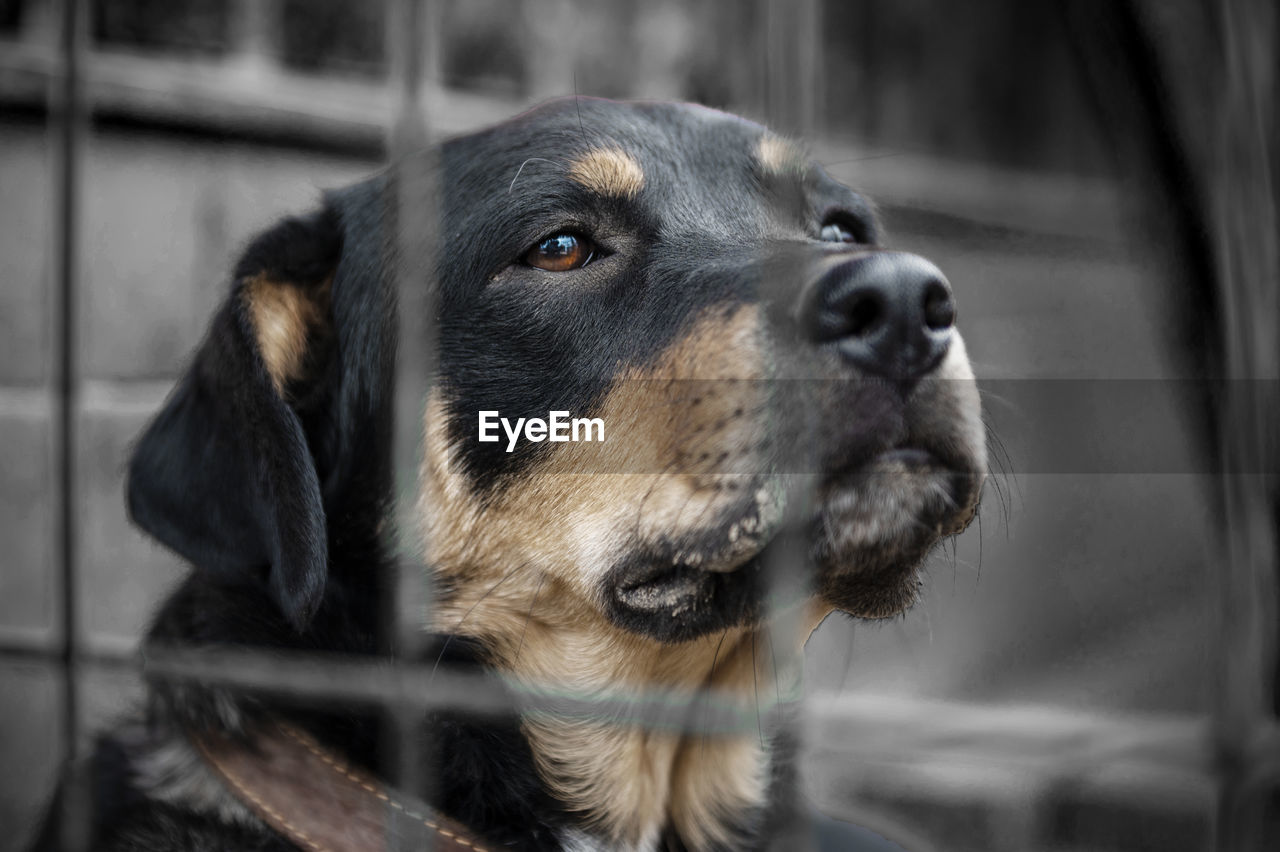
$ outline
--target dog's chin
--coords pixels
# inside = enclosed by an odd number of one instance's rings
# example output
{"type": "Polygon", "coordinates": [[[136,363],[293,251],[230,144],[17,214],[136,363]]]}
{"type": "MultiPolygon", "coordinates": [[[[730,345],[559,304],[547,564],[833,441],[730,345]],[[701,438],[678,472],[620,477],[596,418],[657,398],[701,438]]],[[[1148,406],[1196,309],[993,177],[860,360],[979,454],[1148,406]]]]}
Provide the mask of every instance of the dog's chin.
{"type": "Polygon", "coordinates": [[[610,572],[603,586],[604,609],[611,621],[622,628],[663,642],[678,643],[735,627],[751,626],[766,615],[766,604],[787,606],[816,594],[825,604],[859,617],[879,620],[901,613],[916,601],[921,584],[920,569],[929,553],[942,538],[961,532],[975,516],[982,479],[972,468],[917,449],[894,449],[880,454],[853,469],[828,478],[818,493],[818,506],[806,529],[786,530],[739,552],[734,564],[707,568],[713,561],[704,554],[686,551],[676,558],[662,550],[636,554],[610,572]],[[807,566],[793,564],[795,552],[806,554],[807,566]]]}
{"type": "Polygon", "coordinates": [[[898,615],[916,602],[921,585],[920,568],[938,541],[963,531],[976,515],[982,479],[974,467],[955,460],[947,461],[922,449],[899,449],[883,452],[848,475],[835,477],[824,487],[820,507],[812,521],[809,558],[817,573],[817,594],[828,605],[862,618],[881,619],[898,615]]]}

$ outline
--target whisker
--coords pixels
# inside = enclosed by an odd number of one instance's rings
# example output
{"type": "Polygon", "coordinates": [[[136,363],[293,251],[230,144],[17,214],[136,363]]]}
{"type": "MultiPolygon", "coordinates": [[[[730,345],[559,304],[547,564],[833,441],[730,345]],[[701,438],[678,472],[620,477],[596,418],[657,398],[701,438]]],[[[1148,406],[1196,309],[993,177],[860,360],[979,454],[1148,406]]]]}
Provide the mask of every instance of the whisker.
{"type": "Polygon", "coordinates": [[[545,571],[541,575],[522,629],[520,638],[514,658],[513,665],[518,662],[523,646],[528,628],[542,588],[546,578],[545,571]]]}
{"type": "MultiPolygon", "coordinates": [[[[719,654],[728,632],[728,627],[723,632],[717,644],[716,649],[713,655],[713,660],[708,680],[709,684],[714,682],[714,676],[719,654]]],[[[704,729],[700,749],[704,752],[710,735],[709,728],[704,729]]],[[[709,708],[704,708],[704,714],[709,713],[709,708]]]]}
{"type": "Polygon", "coordinates": [[[772,630],[766,630],[765,635],[769,643],[773,673],[773,677],[775,682],[775,692],[777,704],[780,707],[782,703],[780,689],[780,684],[778,678],[778,668],[776,660],[776,655],[772,638],[772,630]]]}
{"type": "MultiPolygon", "coordinates": [[[[1005,408],[1009,410],[1017,410],[1017,406],[1010,397],[992,390],[986,387],[979,381],[977,385],[977,391],[984,402],[994,402],[999,403],[1005,408]]],[[[973,369],[979,369],[978,365],[974,364],[973,369]]]]}
{"type": "Polygon", "coordinates": [[[952,592],[954,597],[956,590],[958,554],[958,544],[956,536],[952,536],[949,541],[951,553],[951,558],[953,581],[953,585],[952,592]]]}
{"type": "Polygon", "coordinates": [[[854,647],[856,638],[857,626],[857,622],[849,618],[850,630],[850,641],[846,647],[841,678],[837,690],[837,694],[842,694],[845,690],[848,678],[853,666],[854,658],[854,647]]]}
{"type": "Polygon", "coordinates": [[[483,601],[508,579],[527,567],[530,563],[526,562],[515,567],[491,586],[477,599],[452,628],[443,645],[433,665],[428,680],[428,686],[432,683],[436,674],[438,667],[454,638],[463,624],[483,601]]]}
{"type": "Polygon", "coordinates": [[[758,734],[761,747],[764,748],[764,743],[759,702],[758,685],[758,678],[756,654],[756,637],[751,637],[753,684],[758,734]]]}
{"type": "Polygon", "coordinates": [[[509,195],[513,190],[514,186],[525,166],[532,161],[539,161],[551,163],[553,161],[549,159],[540,157],[529,157],[522,162],[511,182],[509,186],[508,193],[509,195]]]}
{"type": "Polygon", "coordinates": [[[979,549],[976,569],[975,586],[980,585],[981,570],[984,548],[983,543],[984,537],[981,512],[979,512],[976,519],[979,531],[978,540],[978,545],[979,549]]]}
{"type": "Polygon", "coordinates": [[[1020,505],[1023,501],[1023,497],[1018,479],[1012,472],[1012,460],[1001,438],[992,428],[989,423],[984,423],[990,452],[989,478],[997,493],[1007,540],[1013,511],[1013,493],[1011,489],[1016,489],[1020,505]]]}
{"type": "Polygon", "coordinates": [[[975,573],[975,577],[979,568],[974,563],[967,560],[958,558],[953,565],[958,569],[964,569],[975,573]]]}
{"type": "Polygon", "coordinates": [[[679,463],[679,459],[672,459],[660,471],[652,475],[652,482],[638,502],[636,508],[635,517],[632,527],[634,534],[639,534],[645,506],[656,490],[679,463]]]}
{"type": "Polygon", "coordinates": [[[905,156],[908,152],[902,151],[898,151],[852,158],[822,163],[819,164],[824,168],[828,168],[841,165],[905,156]]]}
{"type": "Polygon", "coordinates": [[[584,141],[587,139],[584,128],[580,109],[580,97],[578,89],[576,69],[573,74],[574,95],[575,107],[580,128],[580,133],[584,141]]]}

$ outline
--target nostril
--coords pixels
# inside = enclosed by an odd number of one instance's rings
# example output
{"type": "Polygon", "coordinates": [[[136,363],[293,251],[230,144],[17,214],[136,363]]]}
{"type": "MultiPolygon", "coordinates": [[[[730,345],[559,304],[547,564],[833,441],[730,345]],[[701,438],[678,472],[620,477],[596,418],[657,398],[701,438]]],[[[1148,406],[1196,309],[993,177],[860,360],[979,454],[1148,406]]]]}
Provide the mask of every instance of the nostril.
{"type": "Polygon", "coordinates": [[[885,311],[884,304],[877,294],[871,293],[863,293],[848,307],[847,318],[847,331],[849,336],[858,337],[863,337],[869,334],[878,326],[885,311]]]}
{"type": "Polygon", "coordinates": [[[820,345],[831,344],[840,357],[866,374],[885,377],[910,384],[937,367],[951,346],[957,313],[956,302],[948,281],[934,265],[916,255],[874,251],[860,253],[828,267],[803,290],[795,319],[808,341],[820,345]]]}
{"type": "Polygon", "coordinates": [[[925,324],[930,330],[939,331],[947,329],[954,325],[956,317],[956,306],[949,290],[945,285],[935,279],[927,285],[924,297],[924,314],[925,324]]]}

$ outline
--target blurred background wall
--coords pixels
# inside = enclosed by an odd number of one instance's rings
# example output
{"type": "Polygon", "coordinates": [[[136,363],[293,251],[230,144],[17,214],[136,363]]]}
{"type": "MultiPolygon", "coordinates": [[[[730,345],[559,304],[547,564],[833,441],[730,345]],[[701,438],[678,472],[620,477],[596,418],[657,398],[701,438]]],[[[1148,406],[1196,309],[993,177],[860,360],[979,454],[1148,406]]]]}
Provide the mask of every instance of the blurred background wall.
{"type": "MultiPolygon", "coordinates": [[[[1192,373],[1171,327],[1169,255],[1131,203],[1142,189],[1117,163],[1054,3],[1026,0],[962,4],[922,0],[825,2],[804,44],[814,68],[812,148],[831,173],[877,199],[893,244],[932,257],[951,279],[993,429],[1004,444],[978,525],[934,557],[925,602],[900,619],[874,624],[832,618],[810,641],[811,794],[837,812],[895,820],[943,850],[1189,850],[1209,847],[1215,797],[1206,729],[1217,656],[1216,585],[1209,479],[1195,447],[1195,420],[1169,389],[1192,373]],[[1089,405],[1103,386],[1144,402],[1135,406],[1089,405]],[[1075,399],[1065,418],[1052,400],[1075,399]]],[[[222,292],[239,245],[284,213],[307,209],[321,189],[346,183],[379,167],[392,112],[384,3],[343,0],[92,0],[84,68],[89,109],[76,225],[74,480],[69,483],[86,665],[80,736],[127,710],[140,694],[132,655],[149,611],[186,569],[127,525],[121,471],[129,444],[178,374],[222,292]]],[[[0,847],[23,836],[53,781],[66,734],[58,658],[62,627],[56,414],[60,165],[48,95],[59,79],[57,6],[48,0],[0,0],[0,633],[0,847]]],[[[768,36],[766,3],[659,0],[453,0],[441,3],[439,83],[427,93],[434,129],[451,134],[498,120],[555,94],[691,99],[762,118],[762,52],[768,36]]]]}

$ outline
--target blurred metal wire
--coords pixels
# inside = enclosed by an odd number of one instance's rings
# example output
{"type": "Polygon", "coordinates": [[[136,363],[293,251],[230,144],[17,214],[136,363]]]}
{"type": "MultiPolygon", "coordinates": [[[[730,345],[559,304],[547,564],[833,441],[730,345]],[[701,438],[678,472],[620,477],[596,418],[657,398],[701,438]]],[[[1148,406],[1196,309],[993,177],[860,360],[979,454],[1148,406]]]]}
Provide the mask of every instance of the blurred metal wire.
{"type": "Polygon", "coordinates": [[[520,681],[499,675],[460,671],[428,661],[417,663],[385,661],[325,654],[277,653],[197,647],[151,647],[145,654],[144,669],[148,677],[226,686],[238,690],[299,699],[319,699],[359,705],[403,708],[407,716],[421,720],[430,709],[454,709],[481,716],[509,716],[524,712],[552,713],[662,731],[718,735],[756,733],[759,726],[792,711],[801,694],[795,687],[775,694],[772,682],[758,706],[743,704],[739,693],[714,689],[695,691],[654,688],[642,692],[628,689],[611,692],[579,693],[561,683],[520,681]]]}
{"type": "MultiPolygon", "coordinates": [[[[430,574],[421,563],[420,522],[417,517],[417,485],[423,430],[422,416],[437,358],[435,255],[439,216],[439,202],[431,121],[425,99],[439,77],[440,4],[434,0],[393,0],[388,17],[387,40],[392,72],[391,84],[399,93],[388,145],[397,175],[393,185],[392,233],[397,334],[394,402],[393,467],[397,577],[394,605],[396,660],[409,666],[422,654],[426,637],[423,617],[430,605],[430,574]]],[[[421,800],[432,801],[430,757],[425,751],[422,707],[394,700],[386,706],[395,723],[390,747],[395,753],[396,784],[421,800]]]]}
{"type": "Polygon", "coordinates": [[[776,131],[809,140],[818,128],[818,106],[822,101],[822,46],[821,29],[822,5],[816,0],[762,0],[761,10],[763,49],[763,107],[768,125],[776,131]]]}
{"type": "MultiPolygon", "coordinates": [[[[1222,57],[1226,96],[1218,102],[1212,195],[1225,349],[1222,360],[1230,377],[1274,381],[1232,383],[1224,401],[1221,453],[1228,469],[1275,471],[1280,454],[1280,402],[1275,381],[1280,375],[1280,221],[1277,217],[1275,167],[1280,149],[1280,128],[1276,123],[1278,20],[1274,3],[1263,0],[1227,0],[1221,6],[1222,57]]],[[[1280,498],[1275,473],[1257,476],[1227,475],[1222,478],[1226,546],[1222,577],[1221,689],[1217,699],[1217,737],[1227,773],[1219,823],[1219,848],[1224,852],[1249,852],[1280,842],[1276,797],[1280,787],[1280,739],[1277,735],[1277,611],[1280,570],[1280,498]]]]}
{"type": "Polygon", "coordinates": [[[58,166],[55,179],[57,316],[55,336],[57,357],[56,449],[58,510],[57,523],[58,562],[61,572],[63,731],[66,782],[60,803],[63,828],[60,837],[63,847],[71,852],[88,847],[89,787],[80,750],[81,700],[79,574],[76,452],[79,409],[78,333],[79,299],[79,218],[83,148],[88,121],[82,76],[87,45],[85,0],[62,0],[60,7],[60,62],[49,94],[58,166]]]}
{"type": "MultiPolygon", "coordinates": [[[[815,128],[820,78],[818,60],[820,48],[820,4],[815,0],[763,0],[760,10],[764,45],[763,58],[762,105],[767,125],[777,132],[809,141],[815,128]]],[[[752,658],[757,679],[762,671],[771,673],[777,700],[781,701],[781,684],[798,681],[803,670],[803,607],[785,604],[795,598],[793,578],[806,576],[807,544],[803,536],[786,535],[766,562],[764,574],[769,586],[763,633],[769,650],[768,660],[752,658]]],[[[813,477],[786,477],[786,514],[803,529],[811,514],[813,477]]],[[[806,741],[803,705],[793,714],[782,716],[772,735],[779,743],[806,741]]],[[[806,850],[815,842],[798,815],[780,842],[806,850]]],[[[770,792],[783,808],[791,808],[800,815],[799,790],[791,780],[792,789],[775,789],[770,792]]],[[[761,298],[784,298],[786,293],[762,293],[761,298]]],[[[758,706],[761,693],[757,682],[755,698],[758,706]]],[[[767,678],[764,693],[771,694],[767,678]]],[[[762,290],[768,276],[762,273],[762,290]]]]}
{"type": "Polygon", "coordinates": [[[1195,374],[1231,381],[1205,383],[1210,392],[1201,397],[1204,452],[1218,463],[1217,494],[1222,558],[1217,575],[1211,578],[1219,603],[1219,634],[1212,672],[1218,781],[1217,847],[1224,852],[1264,849],[1275,823],[1276,759],[1277,524],[1280,507],[1276,486],[1280,359],[1276,191],[1272,170],[1277,150],[1275,49],[1277,41],[1275,4],[1259,0],[1229,0],[1221,4],[1086,1],[1066,6],[1076,45],[1114,139],[1120,166],[1138,176],[1145,196],[1144,219],[1170,251],[1169,270],[1180,284],[1170,314],[1195,374]],[[1189,74],[1183,52],[1199,58],[1189,74]]]}

